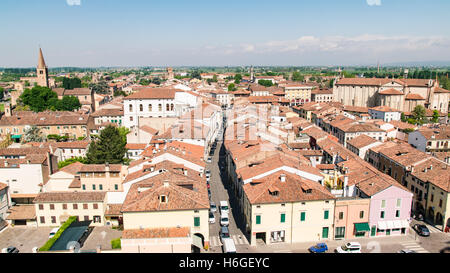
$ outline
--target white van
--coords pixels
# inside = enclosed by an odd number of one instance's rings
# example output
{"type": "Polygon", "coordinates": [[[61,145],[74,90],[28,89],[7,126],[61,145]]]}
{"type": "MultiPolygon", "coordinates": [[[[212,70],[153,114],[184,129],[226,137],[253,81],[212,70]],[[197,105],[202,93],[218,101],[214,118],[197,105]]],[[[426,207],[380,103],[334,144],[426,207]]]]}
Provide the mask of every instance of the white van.
{"type": "Polygon", "coordinates": [[[361,253],[361,247],[360,243],[356,242],[350,242],[346,244],[337,248],[335,252],[340,253],[361,253]]]}
{"type": "Polygon", "coordinates": [[[229,206],[227,201],[220,201],[220,212],[221,214],[225,213],[229,213],[229,206]]]}
{"type": "Polygon", "coordinates": [[[223,246],[222,244],[223,253],[236,253],[236,248],[233,239],[229,238],[224,238],[223,240],[222,238],[223,246]]]}

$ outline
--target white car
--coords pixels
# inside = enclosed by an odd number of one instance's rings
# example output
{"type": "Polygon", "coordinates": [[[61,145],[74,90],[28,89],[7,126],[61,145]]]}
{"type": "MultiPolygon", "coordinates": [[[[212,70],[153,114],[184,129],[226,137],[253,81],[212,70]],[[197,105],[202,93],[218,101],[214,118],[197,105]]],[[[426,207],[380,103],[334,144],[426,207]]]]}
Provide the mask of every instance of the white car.
{"type": "Polygon", "coordinates": [[[60,228],[54,228],[50,231],[49,235],[49,239],[55,236],[55,235],[59,229],[60,228]]]}
{"type": "Polygon", "coordinates": [[[215,203],[214,202],[210,202],[210,211],[213,212],[213,213],[217,211],[217,207],[215,203]]]}
{"type": "Polygon", "coordinates": [[[223,213],[229,213],[229,206],[227,201],[220,201],[220,207],[219,205],[221,215],[223,213]]]}
{"type": "Polygon", "coordinates": [[[209,215],[209,222],[210,224],[214,224],[215,222],[215,216],[214,215],[210,210],[209,215]]]}
{"type": "Polygon", "coordinates": [[[228,226],[229,224],[229,218],[227,213],[223,213],[222,215],[221,213],[220,224],[222,226],[228,226]]]}
{"type": "Polygon", "coordinates": [[[335,251],[335,252],[340,253],[361,253],[361,247],[360,243],[356,242],[350,242],[346,244],[337,248],[335,251]]]}

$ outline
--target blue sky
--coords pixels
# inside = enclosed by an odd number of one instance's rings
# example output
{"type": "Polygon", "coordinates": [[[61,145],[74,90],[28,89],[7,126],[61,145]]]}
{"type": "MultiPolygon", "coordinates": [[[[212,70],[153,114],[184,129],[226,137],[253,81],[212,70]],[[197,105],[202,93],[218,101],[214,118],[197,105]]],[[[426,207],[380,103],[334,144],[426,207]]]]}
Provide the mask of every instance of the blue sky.
{"type": "Polygon", "coordinates": [[[229,0],[225,1],[209,0],[83,0],[2,0],[0,4],[0,67],[24,67],[36,65],[38,48],[41,44],[47,63],[50,67],[63,66],[134,66],[153,65],[158,66],[203,65],[353,65],[397,62],[450,60],[450,19],[448,15],[450,0],[245,0],[229,0]]]}

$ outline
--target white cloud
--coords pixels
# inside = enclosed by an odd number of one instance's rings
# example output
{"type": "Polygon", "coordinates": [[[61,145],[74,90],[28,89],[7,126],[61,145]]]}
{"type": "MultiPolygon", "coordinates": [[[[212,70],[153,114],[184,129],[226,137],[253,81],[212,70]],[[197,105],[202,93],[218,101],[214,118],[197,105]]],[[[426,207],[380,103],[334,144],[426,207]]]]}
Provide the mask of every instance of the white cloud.
{"type": "Polygon", "coordinates": [[[381,6],[381,0],[366,0],[368,5],[371,6],[381,6]]]}
{"type": "Polygon", "coordinates": [[[80,6],[81,4],[81,0],[66,0],[67,4],[70,6],[80,6]]]}

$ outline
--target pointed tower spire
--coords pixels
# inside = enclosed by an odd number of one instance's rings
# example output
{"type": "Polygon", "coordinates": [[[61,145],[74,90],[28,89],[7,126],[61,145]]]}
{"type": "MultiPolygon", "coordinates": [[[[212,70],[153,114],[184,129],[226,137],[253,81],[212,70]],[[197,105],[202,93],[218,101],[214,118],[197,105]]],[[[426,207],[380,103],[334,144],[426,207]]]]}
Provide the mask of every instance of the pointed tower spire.
{"type": "Polygon", "coordinates": [[[40,49],[39,47],[39,54],[38,67],[39,69],[43,69],[47,67],[46,66],[42,51],[41,47],[40,49]]]}

